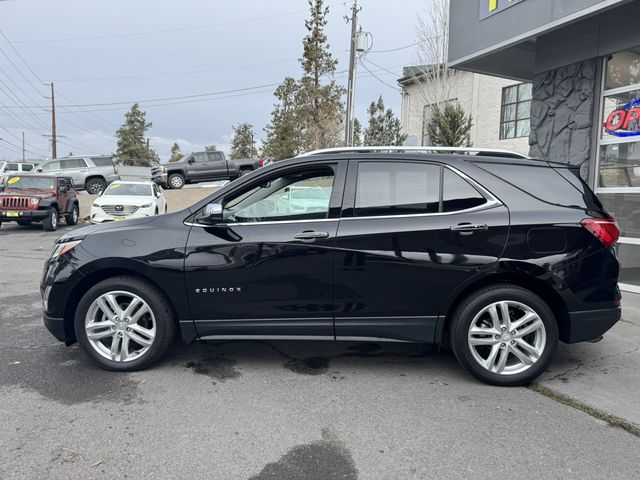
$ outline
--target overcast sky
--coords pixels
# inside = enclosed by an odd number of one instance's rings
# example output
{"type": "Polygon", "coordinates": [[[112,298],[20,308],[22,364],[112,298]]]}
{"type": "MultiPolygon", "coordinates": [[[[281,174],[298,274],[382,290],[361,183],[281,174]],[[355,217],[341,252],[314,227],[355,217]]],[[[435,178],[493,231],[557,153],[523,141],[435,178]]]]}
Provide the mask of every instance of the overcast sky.
{"type": "MultiPolygon", "coordinates": [[[[39,83],[55,81],[56,93],[58,134],[65,136],[58,145],[58,155],[90,153],[111,153],[115,148],[114,131],[122,122],[124,113],[133,101],[141,101],[153,126],[149,134],[153,146],[166,161],[171,144],[177,140],[184,152],[196,151],[206,144],[215,144],[227,151],[233,124],[251,122],[261,140],[274,103],[273,86],[287,76],[300,77],[299,59],[305,33],[304,20],[308,15],[307,0],[108,0],[0,0],[0,29],[12,43],[0,37],[0,139],[0,159],[16,159],[19,155],[5,141],[18,145],[24,129],[30,154],[49,155],[48,140],[41,135],[50,133],[50,114],[43,109],[49,89],[39,83]],[[29,71],[13,49],[13,45],[33,71],[29,71]],[[195,96],[214,92],[229,92],[214,96],[195,96]],[[26,108],[9,108],[17,104],[30,106],[26,108]]],[[[365,121],[367,104],[379,96],[399,115],[401,96],[395,85],[403,66],[415,63],[415,47],[397,49],[416,42],[415,26],[425,0],[361,0],[360,22],[364,30],[372,33],[374,44],[365,64],[378,78],[358,66],[357,117],[365,121]]],[[[348,56],[349,26],[343,19],[350,3],[326,1],[330,9],[327,31],[332,52],[339,61],[337,79],[345,85],[348,56]]]]}

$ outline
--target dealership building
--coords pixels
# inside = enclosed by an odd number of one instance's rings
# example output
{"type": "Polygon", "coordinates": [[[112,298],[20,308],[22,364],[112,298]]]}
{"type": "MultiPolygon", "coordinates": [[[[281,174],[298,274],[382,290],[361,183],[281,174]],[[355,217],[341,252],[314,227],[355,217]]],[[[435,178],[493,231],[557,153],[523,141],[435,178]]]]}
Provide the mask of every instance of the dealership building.
{"type": "MultiPolygon", "coordinates": [[[[640,31],[637,26],[640,15],[640,1],[607,0],[450,0],[449,63],[451,67],[478,73],[499,76],[532,84],[529,143],[531,156],[541,159],[581,165],[581,173],[619,223],[621,234],[618,253],[622,265],[620,280],[622,289],[640,293],[640,31]]],[[[504,124],[517,120],[517,110],[507,106],[502,113],[504,124]]]]}

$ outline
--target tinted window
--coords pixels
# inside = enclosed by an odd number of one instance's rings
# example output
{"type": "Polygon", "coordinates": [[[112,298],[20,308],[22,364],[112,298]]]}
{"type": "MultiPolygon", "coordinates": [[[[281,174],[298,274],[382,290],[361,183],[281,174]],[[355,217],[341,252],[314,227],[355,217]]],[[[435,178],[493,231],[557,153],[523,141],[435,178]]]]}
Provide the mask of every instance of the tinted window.
{"type": "Polygon", "coordinates": [[[397,163],[363,162],[359,164],[356,191],[356,216],[374,216],[437,213],[439,209],[439,190],[440,166],[416,163],[397,163]]]}
{"type": "Polygon", "coordinates": [[[223,160],[223,157],[222,152],[207,152],[207,154],[210,162],[211,161],[219,161],[223,160]]]}
{"type": "Polygon", "coordinates": [[[197,163],[205,162],[207,161],[207,157],[206,153],[202,152],[201,153],[197,153],[193,154],[193,157],[197,163]]]}
{"type": "Polygon", "coordinates": [[[113,162],[111,157],[92,157],[91,159],[95,165],[100,167],[107,166],[112,166],[113,162]]]}
{"type": "Polygon", "coordinates": [[[14,163],[7,163],[6,166],[5,170],[8,171],[18,171],[18,164],[14,163]]]}
{"type": "Polygon", "coordinates": [[[542,201],[558,205],[584,207],[586,200],[584,193],[579,190],[570,182],[552,168],[545,166],[482,163],[477,165],[488,171],[526,193],[542,201]]]}
{"type": "Polygon", "coordinates": [[[253,188],[232,199],[225,205],[224,212],[225,221],[229,223],[242,222],[279,221],[295,220],[324,219],[328,217],[330,200],[334,179],[332,169],[328,170],[291,174],[270,180],[259,186],[253,188]],[[313,192],[322,191],[321,196],[301,194],[301,192],[313,192]]]}
{"type": "Polygon", "coordinates": [[[82,159],[66,159],[68,160],[63,160],[61,161],[62,169],[67,169],[82,168],[86,167],[86,162],[82,159]]]}
{"type": "Polygon", "coordinates": [[[464,179],[457,174],[446,168],[444,170],[443,199],[443,212],[450,212],[468,209],[482,205],[488,201],[470,184],[464,179]]]}
{"type": "Polygon", "coordinates": [[[26,164],[22,165],[22,170],[25,171],[29,171],[33,170],[33,165],[29,164],[26,164]]]}

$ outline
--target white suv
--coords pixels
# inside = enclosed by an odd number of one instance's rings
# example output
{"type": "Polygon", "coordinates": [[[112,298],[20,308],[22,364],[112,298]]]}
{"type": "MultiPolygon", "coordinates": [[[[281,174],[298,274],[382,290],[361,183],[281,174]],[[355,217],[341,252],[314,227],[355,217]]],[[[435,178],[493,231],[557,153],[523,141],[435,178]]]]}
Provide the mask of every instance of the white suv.
{"type": "Polygon", "coordinates": [[[29,172],[35,169],[36,165],[33,163],[11,162],[0,162],[0,175],[7,173],[10,174],[17,172],[29,172]]]}

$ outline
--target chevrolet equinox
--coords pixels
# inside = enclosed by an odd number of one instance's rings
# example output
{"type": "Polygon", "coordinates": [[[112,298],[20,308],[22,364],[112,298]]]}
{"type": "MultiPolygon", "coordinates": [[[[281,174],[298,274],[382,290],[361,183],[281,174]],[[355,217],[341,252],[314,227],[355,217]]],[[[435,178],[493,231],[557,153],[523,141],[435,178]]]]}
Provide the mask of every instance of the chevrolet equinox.
{"type": "Polygon", "coordinates": [[[184,341],[234,339],[291,339],[426,343],[450,346],[461,364],[474,376],[493,385],[521,385],[532,381],[549,366],[559,341],[570,343],[597,340],[620,319],[619,266],[614,249],[619,233],[617,225],[574,167],[530,159],[503,151],[467,151],[445,154],[408,148],[333,149],[276,163],[232,182],[190,208],[176,213],[83,228],[61,236],[47,261],[41,285],[45,324],[55,337],[69,345],[78,342],[90,358],[103,368],[119,371],[135,371],[155,363],[167,350],[178,332],[184,341]]]}

